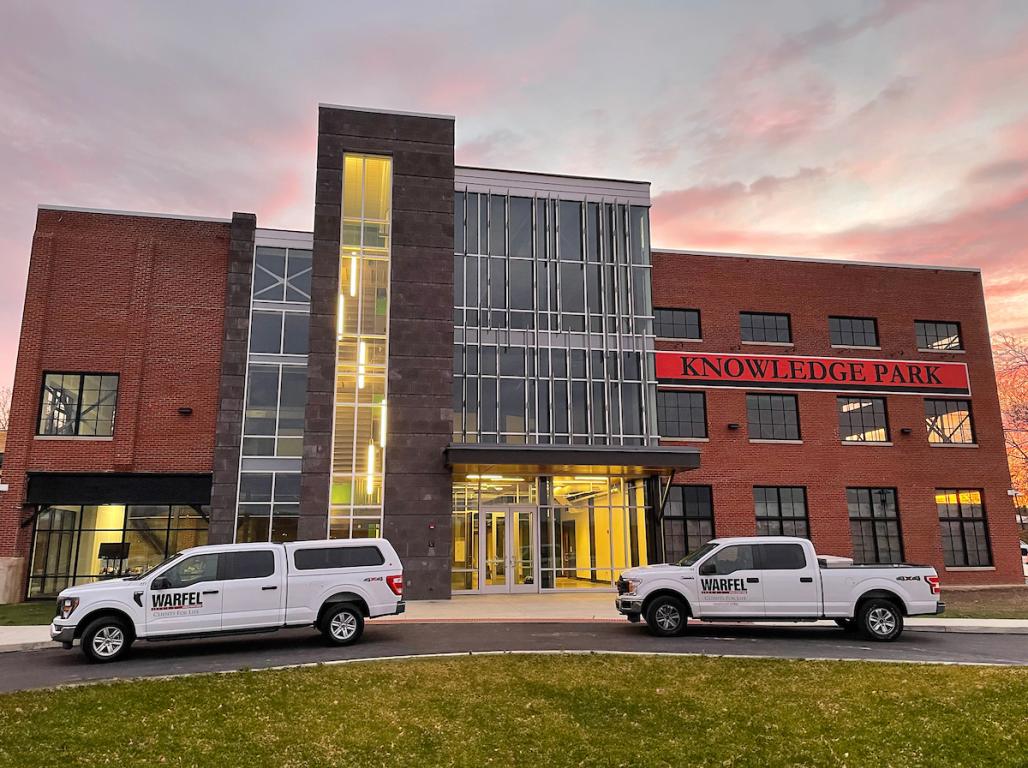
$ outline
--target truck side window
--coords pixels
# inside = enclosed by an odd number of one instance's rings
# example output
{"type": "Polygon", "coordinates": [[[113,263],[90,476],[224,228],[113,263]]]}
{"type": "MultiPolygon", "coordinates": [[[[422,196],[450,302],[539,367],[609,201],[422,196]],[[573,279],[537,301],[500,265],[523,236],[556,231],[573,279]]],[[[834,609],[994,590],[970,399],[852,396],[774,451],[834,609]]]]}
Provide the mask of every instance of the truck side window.
{"type": "Polygon", "coordinates": [[[802,544],[759,544],[762,561],[762,569],[767,570],[796,570],[805,568],[807,564],[802,544]]]}
{"type": "Polygon", "coordinates": [[[700,569],[700,573],[706,575],[726,575],[742,570],[755,570],[753,545],[732,545],[720,550],[703,563],[700,569]]]}
{"type": "Polygon", "coordinates": [[[294,553],[294,562],[297,570],[308,570],[355,567],[374,566],[382,565],[385,561],[379,549],[374,546],[350,546],[348,547],[329,547],[297,549],[294,553]]]}
{"type": "Polygon", "coordinates": [[[156,581],[164,580],[166,589],[177,589],[191,586],[203,582],[217,580],[219,554],[201,554],[188,557],[170,568],[161,576],[157,577],[156,581]]]}
{"type": "Polygon", "coordinates": [[[224,553],[221,556],[221,567],[220,576],[221,580],[232,580],[258,578],[263,578],[273,575],[275,571],[275,563],[274,552],[267,550],[258,550],[256,551],[240,551],[224,553]]]}

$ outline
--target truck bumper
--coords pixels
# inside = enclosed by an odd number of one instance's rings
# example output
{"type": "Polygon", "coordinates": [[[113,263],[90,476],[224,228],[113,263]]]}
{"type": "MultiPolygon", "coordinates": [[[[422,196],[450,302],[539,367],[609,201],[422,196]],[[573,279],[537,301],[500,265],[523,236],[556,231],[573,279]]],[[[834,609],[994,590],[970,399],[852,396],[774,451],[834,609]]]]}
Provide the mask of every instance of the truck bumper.
{"type": "Polygon", "coordinates": [[[394,611],[394,615],[404,614],[405,610],[405,601],[402,600],[397,603],[394,611]]]}
{"type": "Polygon", "coordinates": [[[935,614],[938,615],[943,613],[945,609],[945,604],[941,601],[939,601],[936,606],[935,614]]]}
{"type": "Polygon", "coordinates": [[[66,648],[72,647],[76,627],[73,625],[59,625],[54,621],[49,627],[51,640],[60,643],[66,648]]]}
{"type": "Polygon", "coordinates": [[[626,615],[631,620],[637,620],[641,614],[642,610],[642,598],[635,596],[623,595],[617,597],[615,601],[616,608],[621,615],[626,615]]]}

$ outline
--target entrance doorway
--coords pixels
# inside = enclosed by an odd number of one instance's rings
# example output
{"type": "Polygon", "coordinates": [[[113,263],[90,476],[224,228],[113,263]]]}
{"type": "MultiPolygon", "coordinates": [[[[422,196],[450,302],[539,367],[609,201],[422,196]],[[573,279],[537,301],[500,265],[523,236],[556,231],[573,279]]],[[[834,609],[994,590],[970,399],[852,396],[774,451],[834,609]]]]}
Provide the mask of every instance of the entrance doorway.
{"type": "Polygon", "coordinates": [[[538,509],[533,505],[483,505],[479,511],[479,530],[481,534],[479,544],[479,556],[480,570],[479,577],[480,591],[498,593],[539,592],[538,553],[538,509]]]}

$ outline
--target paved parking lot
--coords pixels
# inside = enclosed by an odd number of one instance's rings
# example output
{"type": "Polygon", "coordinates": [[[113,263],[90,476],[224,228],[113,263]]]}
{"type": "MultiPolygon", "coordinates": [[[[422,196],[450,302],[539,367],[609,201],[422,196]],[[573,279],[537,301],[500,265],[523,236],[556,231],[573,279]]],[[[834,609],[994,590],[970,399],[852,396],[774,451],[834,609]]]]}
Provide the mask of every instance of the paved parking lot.
{"type": "Polygon", "coordinates": [[[625,622],[475,623],[369,622],[363,641],[350,648],[329,647],[312,629],[283,630],[273,634],[219,639],[136,644],[127,660],[109,665],[88,664],[79,650],[53,648],[0,654],[0,692],[112,679],[226,671],[382,657],[448,653],[516,651],[576,651],[645,652],[798,658],[1028,665],[1028,644],[1024,635],[977,634],[907,631],[899,641],[886,644],[871,643],[837,629],[819,627],[695,626],[683,638],[652,638],[642,627],[625,622]]]}

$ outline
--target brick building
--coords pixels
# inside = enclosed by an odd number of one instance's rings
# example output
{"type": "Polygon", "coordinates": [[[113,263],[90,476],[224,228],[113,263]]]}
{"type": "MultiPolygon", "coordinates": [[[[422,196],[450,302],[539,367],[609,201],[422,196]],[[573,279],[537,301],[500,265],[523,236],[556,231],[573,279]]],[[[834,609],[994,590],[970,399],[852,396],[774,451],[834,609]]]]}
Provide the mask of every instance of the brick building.
{"type": "Polygon", "coordinates": [[[454,166],[452,118],[321,106],[313,232],[264,229],[247,213],[223,220],[40,207],[33,244],[0,502],[0,600],[50,596],[69,584],[140,570],[193,543],[385,535],[403,556],[410,597],[445,597],[454,593],[610,589],[620,568],[674,557],[710,535],[792,532],[810,536],[820,550],[883,563],[903,559],[933,563],[950,583],[1013,583],[1021,577],[980,277],[977,271],[650,251],[648,183],[454,166]]]}

